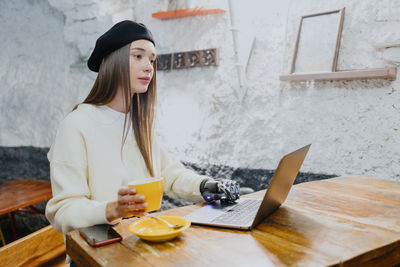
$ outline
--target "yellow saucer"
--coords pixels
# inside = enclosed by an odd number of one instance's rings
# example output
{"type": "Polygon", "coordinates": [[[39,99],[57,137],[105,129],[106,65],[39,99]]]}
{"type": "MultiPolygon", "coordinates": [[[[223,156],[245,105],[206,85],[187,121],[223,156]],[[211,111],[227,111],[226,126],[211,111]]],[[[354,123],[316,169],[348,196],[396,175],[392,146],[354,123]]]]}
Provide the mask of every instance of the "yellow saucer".
{"type": "Polygon", "coordinates": [[[157,216],[167,221],[172,224],[179,224],[183,225],[182,227],[177,229],[173,229],[169,227],[164,223],[154,218],[148,217],[143,218],[136,221],[132,223],[128,226],[129,231],[136,235],[140,238],[149,241],[153,242],[157,242],[166,241],[174,238],[180,234],[183,230],[187,229],[190,225],[190,221],[182,217],[174,216],[157,216]]]}

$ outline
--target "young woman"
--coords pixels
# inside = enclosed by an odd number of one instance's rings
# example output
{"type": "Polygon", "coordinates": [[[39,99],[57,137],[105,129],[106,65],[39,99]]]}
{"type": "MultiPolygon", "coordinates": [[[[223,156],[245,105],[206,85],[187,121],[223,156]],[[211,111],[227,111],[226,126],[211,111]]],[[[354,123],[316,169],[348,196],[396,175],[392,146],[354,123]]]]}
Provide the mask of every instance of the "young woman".
{"type": "MultiPolygon", "coordinates": [[[[98,39],[88,62],[89,70],[99,72],[92,89],[86,99],[74,108],[61,123],[48,155],[50,167],[53,197],[48,203],[46,209],[46,216],[56,230],[65,233],[73,229],[99,224],[110,223],[121,218],[145,215],[146,200],[140,195],[136,195],[135,190],[125,186],[132,181],[138,181],[152,177],[162,177],[164,181],[165,193],[173,197],[180,198],[195,202],[203,200],[201,192],[205,189],[221,193],[221,184],[214,182],[211,178],[199,175],[187,169],[177,160],[169,156],[160,146],[154,138],[153,125],[156,101],[156,57],[155,44],[152,34],[144,25],[129,21],[123,21],[115,25],[98,39]]],[[[236,186],[231,194],[228,186],[223,195],[234,201],[239,195],[236,186]]]]}

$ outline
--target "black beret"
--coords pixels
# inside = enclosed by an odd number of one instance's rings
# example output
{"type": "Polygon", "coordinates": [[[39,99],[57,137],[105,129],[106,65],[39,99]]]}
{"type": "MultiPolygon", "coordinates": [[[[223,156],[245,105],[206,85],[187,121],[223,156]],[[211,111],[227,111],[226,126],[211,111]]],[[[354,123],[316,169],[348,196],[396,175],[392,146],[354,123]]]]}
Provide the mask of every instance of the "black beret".
{"type": "Polygon", "coordinates": [[[87,64],[90,70],[98,73],[103,58],[112,52],[136,40],[144,39],[151,41],[155,46],[155,43],[151,32],[147,29],[145,25],[141,23],[137,23],[129,20],[125,20],[120,22],[116,24],[109,30],[97,39],[95,47],[93,51],[88,60],[87,64]]]}

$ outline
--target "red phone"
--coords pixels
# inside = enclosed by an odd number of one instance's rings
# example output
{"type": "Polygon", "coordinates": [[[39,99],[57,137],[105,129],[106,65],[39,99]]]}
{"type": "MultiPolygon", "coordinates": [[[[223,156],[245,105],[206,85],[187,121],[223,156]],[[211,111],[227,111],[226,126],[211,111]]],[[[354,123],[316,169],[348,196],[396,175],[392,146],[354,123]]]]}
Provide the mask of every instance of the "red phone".
{"type": "Polygon", "coordinates": [[[117,231],[113,229],[111,225],[105,224],[99,224],[101,225],[96,225],[79,229],[80,234],[91,246],[96,247],[116,242],[117,242],[123,239],[122,238],[117,231]]]}

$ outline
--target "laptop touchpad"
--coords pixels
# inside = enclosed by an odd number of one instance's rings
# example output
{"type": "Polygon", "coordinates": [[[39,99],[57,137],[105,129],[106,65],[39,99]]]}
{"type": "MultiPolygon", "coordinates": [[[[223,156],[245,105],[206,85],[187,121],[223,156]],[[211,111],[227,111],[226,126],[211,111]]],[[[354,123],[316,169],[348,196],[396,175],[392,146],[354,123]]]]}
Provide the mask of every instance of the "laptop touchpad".
{"type": "MultiPolygon", "coordinates": [[[[219,216],[223,213],[231,209],[237,205],[239,203],[227,204],[220,204],[220,201],[215,202],[210,204],[207,204],[201,208],[185,216],[187,219],[193,222],[201,222],[210,221],[219,216]]],[[[237,200],[241,202],[241,199],[237,200]]]]}

